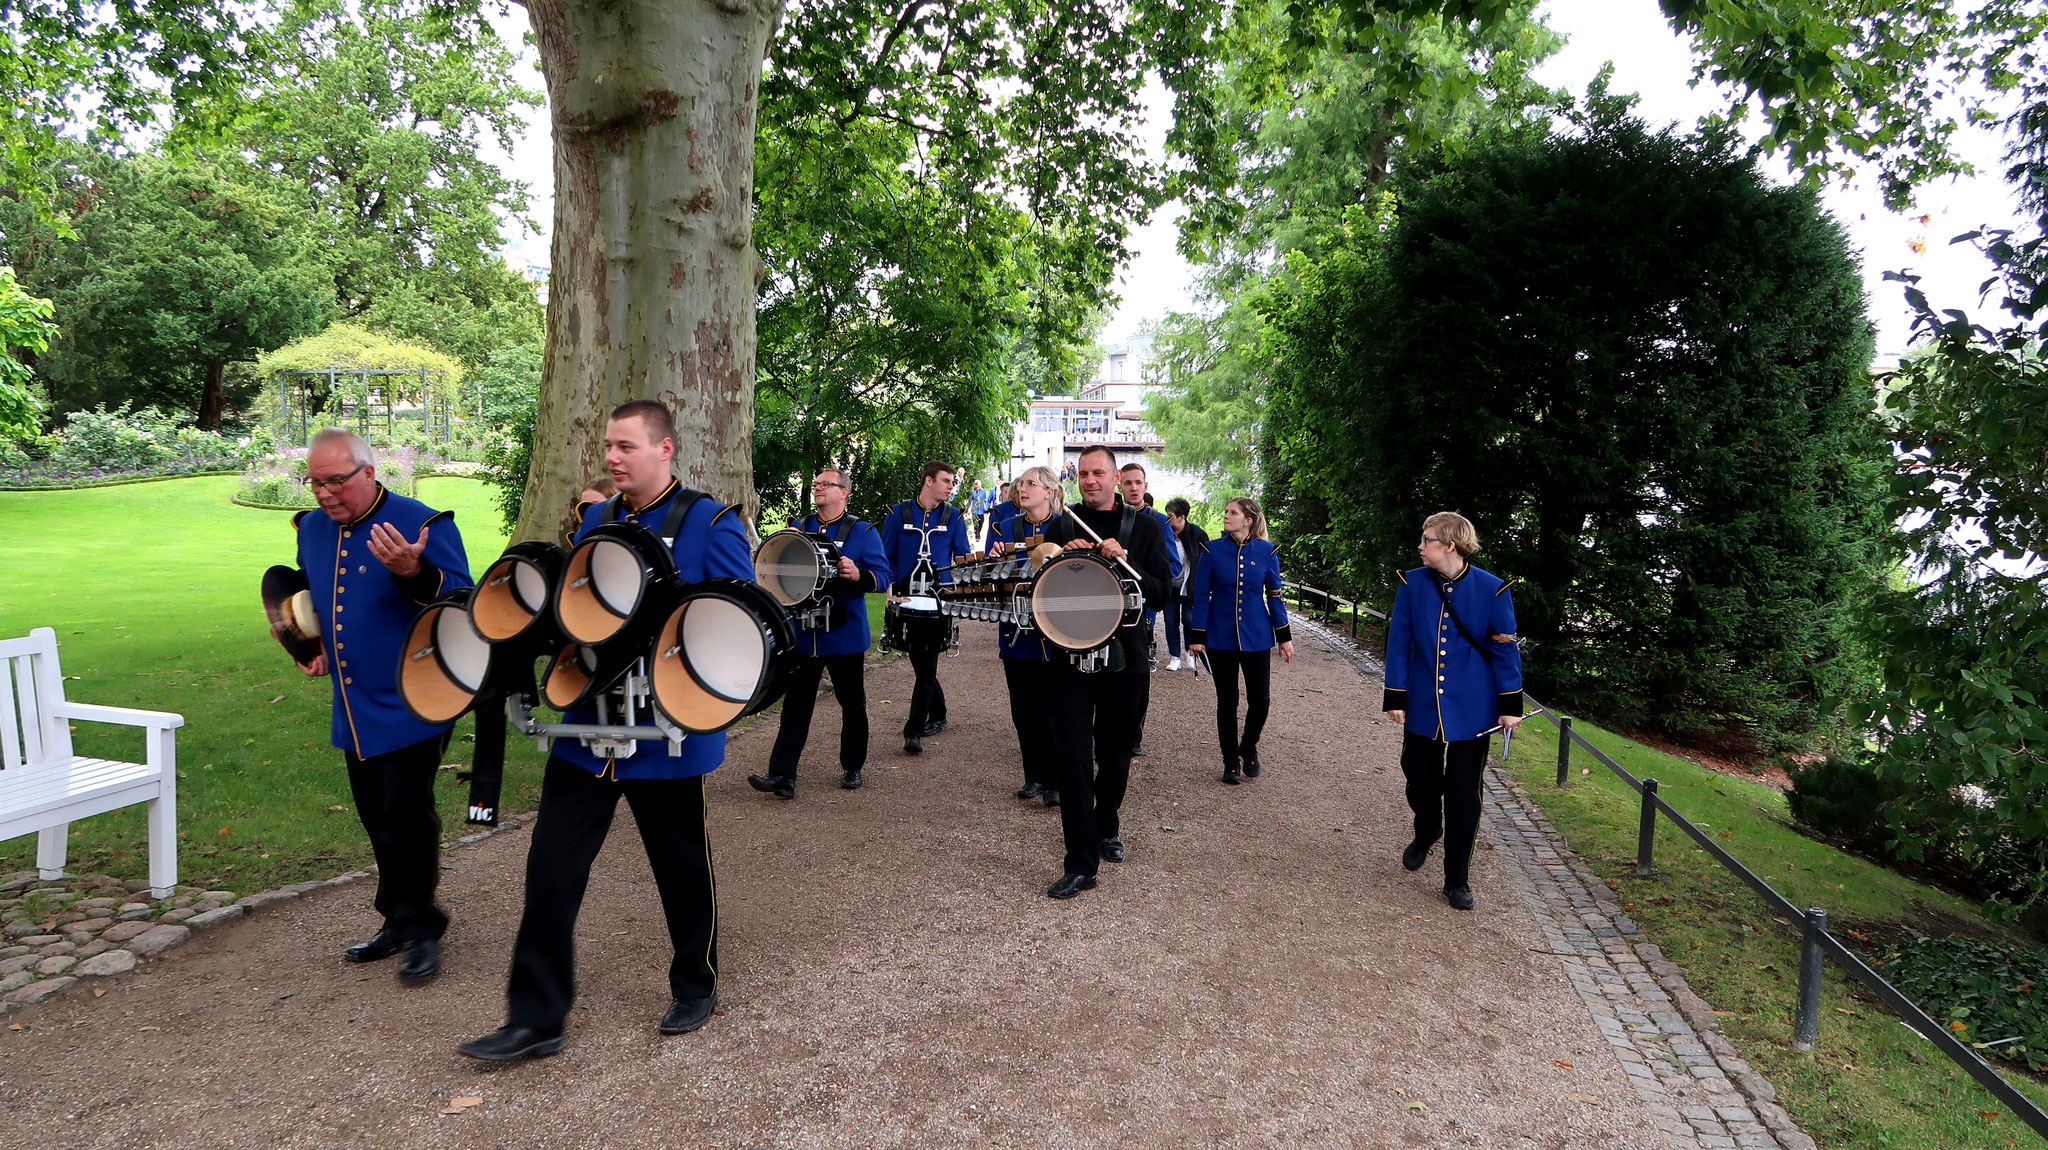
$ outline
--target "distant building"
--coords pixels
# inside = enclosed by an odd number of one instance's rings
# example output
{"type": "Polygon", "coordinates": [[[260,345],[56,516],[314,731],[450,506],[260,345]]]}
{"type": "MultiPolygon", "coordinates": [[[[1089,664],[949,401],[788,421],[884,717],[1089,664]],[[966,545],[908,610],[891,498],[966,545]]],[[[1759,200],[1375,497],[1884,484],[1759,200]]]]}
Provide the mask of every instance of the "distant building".
{"type": "Polygon", "coordinates": [[[1144,418],[1145,397],[1157,387],[1146,376],[1152,349],[1152,337],[1142,334],[1107,348],[1093,375],[1077,397],[1051,396],[1032,399],[1025,418],[1012,426],[1010,457],[1001,471],[1005,481],[1030,467],[1044,465],[1057,474],[1087,446],[1098,443],[1111,447],[1119,465],[1136,460],[1147,468],[1149,488],[1160,503],[1176,495],[1202,498],[1205,486],[1197,476],[1165,467],[1160,461],[1165,442],[1144,418]]]}

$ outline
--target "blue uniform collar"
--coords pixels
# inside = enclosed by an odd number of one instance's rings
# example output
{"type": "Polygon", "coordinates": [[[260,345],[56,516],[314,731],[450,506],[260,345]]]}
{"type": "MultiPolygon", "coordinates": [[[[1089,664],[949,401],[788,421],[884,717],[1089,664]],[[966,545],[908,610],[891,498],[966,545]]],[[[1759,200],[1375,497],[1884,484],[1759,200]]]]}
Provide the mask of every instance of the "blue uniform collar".
{"type": "Polygon", "coordinates": [[[388,489],[380,481],[377,485],[377,497],[366,511],[360,516],[342,525],[348,527],[353,527],[359,525],[373,517],[385,504],[390,494],[388,489]]]}
{"type": "Polygon", "coordinates": [[[631,507],[625,505],[623,496],[621,496],[621,510],[624,515],[637,516],[648,513],[660,507],[680,490],[679,480],[672,478],[670,484],[653,500],[641,507],[631,507]]]}

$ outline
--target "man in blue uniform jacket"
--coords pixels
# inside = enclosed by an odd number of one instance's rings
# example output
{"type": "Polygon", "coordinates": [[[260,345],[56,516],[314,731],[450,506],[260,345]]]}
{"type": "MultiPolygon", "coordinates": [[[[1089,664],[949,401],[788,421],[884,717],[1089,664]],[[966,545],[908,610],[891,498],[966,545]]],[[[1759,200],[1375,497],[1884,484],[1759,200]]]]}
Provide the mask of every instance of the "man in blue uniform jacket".
{"type": "Polygon", "coordinates": [[[1517,727],[1523,708],[1520,652],[1514,641],[1516,624],[1508,582],[1467,562],[1479,546],[1475,528],[1462,515],[1443,511],[1426,519],[1418,549],[1425,566],[1403,573],[1389,622],[1384,709],[1404,726],[1402,765],[1414,819],[1414,838],[1402,854],[1405,868],[1418,871],[1439,835],[1445,837],[1444,894],[1453,907],[1470,910],[1469,863],[1480,818],[1482,775],[1491,731],[1517,727]]]}
{"type": "MultiPolygon", "coordinates": [[[[948,502],[957,484],[957,471],[949,464],[935,460],[925,463],[919,496],[891,506],[880,532],[893,581],[892,588],[899,595],[929,596],[932,591],[911,589],[923,558],[935,573],[935,583],[951,583],[950,566],[970,552],[971,546],[964,514],[948,502]]],[[[922,752],[922,739],[935,735],[948,726],[946,700],[937,675],[937,662],[945,646],[923,642],[907,653],[914,672],[914,685],[904,731],[904,751],[914,754],[922,752]]]]}
{"type": "Polygon", "coordinates": [[[827,582],[826,591],[838,601],[837,622],[827,630],[801,629],[796,642],[802,657],[791,674],[767,774],[747,776],[754,790],[793,799],[797,766],[808,737],[821,678],[828,671],[842,712],[840,759],[843,789],[859,789],[870,738],[864,684],[864,655],[871,642],[865,595],[887,585],[889,567],[879,535],[869,523],[846,513],[851,486],[844,470],[826,467],[811,481],[815,513],[790,522],[792,528],[831,539],[839,553],[837,577],[827,582]]]}
{"type": "MultiPolygon", "coordinates": [[[[691,1032],[708,1022],[717,1004],[715,884],[708,841],[703,777],[723,762],[725,734],[686,735],[677,756],[660,740],[640,741],[630,758],[604,758],[572,738],[555,738],[545,773],[526,866],[524,911],[514,946],[506,1026],[459,1047],[462,1054],[493,1062],[554,1053],[562,1047],[564,1023],[574,998],[573,933],[592,865],[604,842],[620,797],[629,804],[658,887],[673,949],[668,978],[671,1002],[658,1027],[663,1035],[691,1032]]],[[[671,473],[675,428],[667,407],[650,400],[636,400],[615,408],[605,429],[605,463],[619,490],[610,500],[580,507],[579,539],[602,521],[631,520],[660,534],[677,499],[686,508],[670,542],[680,576],[686,583],[720,577],[753,579],[750,544],[738,510],[680,486],[671,473]]],[[[564,723],[594,723],[594,711],[569,711],[564,723]]]]}
{"type": "Polygon", "coordinates": [[[332,743],[343,751],[353,797],[380,869],[374,905],[384,920],[376,934],[344,952],[348,962],[371,962],[399,954],[398,977],[411,983],[439,973],[439,945],[449,918],[434,902],[440,867],[440,825],[432,791],[450,726],[423,723],[412,715],[399,695],[397,673],[404,636],[421,608],[443,592],[471,585],[468,563],[452,514],[392,493],[378,481],[369,443],[343,428],[323,428],[312,437],[307,458],[308,476],[320,509],[295,515],[298,560],[321,625],[323,651],[301,670],[332,679],[332,743]]]}

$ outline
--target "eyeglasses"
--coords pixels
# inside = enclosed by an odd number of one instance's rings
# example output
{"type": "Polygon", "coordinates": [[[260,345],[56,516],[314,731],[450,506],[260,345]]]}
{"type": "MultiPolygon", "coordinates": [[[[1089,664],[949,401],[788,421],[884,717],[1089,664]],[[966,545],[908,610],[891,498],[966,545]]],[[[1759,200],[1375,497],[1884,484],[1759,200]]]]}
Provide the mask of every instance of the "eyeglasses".
{"type": "Polygon", "coordinates": [[[1046,485],[1034,480],[1020,480],[1015,484],[1019,488],[1023,488],[1027,487],[1047,490],[1051,489],[1046,485]]]}
{"type": "Polygon", "coordinates": [[[813,488],[848,488],[847,484],[839,482],[826,481],[813,483],[813,488]]]}
{"type": "Polygon", "coordinates": [[[370,465],[366,463],[358,466],[346,474],[338,477],[328,478],[308,477],[309,486],[316,490],[323,490],[336,491],[342,488],[353,478],[370,465]]]}
{"type": "Polygon", "coordinates": [[[1445,540],[1424,534],[1421,538],[1423,543],[1435,543],[1441,545],[1448,545],[1445,540]]]}

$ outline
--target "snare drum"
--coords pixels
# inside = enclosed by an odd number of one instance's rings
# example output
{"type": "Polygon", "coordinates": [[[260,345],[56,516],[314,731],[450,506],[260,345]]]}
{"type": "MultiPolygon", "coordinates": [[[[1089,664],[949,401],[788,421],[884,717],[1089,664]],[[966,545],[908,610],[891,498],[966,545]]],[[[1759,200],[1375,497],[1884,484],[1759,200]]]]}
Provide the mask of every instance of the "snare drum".
{"type": "Polygon", "coordinates": [[[836,621],[832,608],[836,601],[826,590],[828,584],[837,574],[839,552],[833,544],[797,530],[790,529],[773,533],[764,540],[754,554],[755,581],[769,592],[780,605],[795,615],[799,625],[809,629],[830,629],[836,621]]]}
{"type": "Polygon", "coordinates": [[[942,651],[953,643],[954,623],[940,612],[938,599],[927,596],[912,596],[897,602],[890,602],[885,609],[883,644],[885,649],[918,654],[942,651]]]}
{"type": "Polygon", "coordinates": [[[1046,563],[1030,585],[1030,603],[1033,625],[1053,644],[1073,653],[1087,653],[1106,646],[1122,627],[1135,625],[1142,616],[1143,598],[1139,585],[1110,560],[1090,551],[1071,551],[1046,563]]]}

